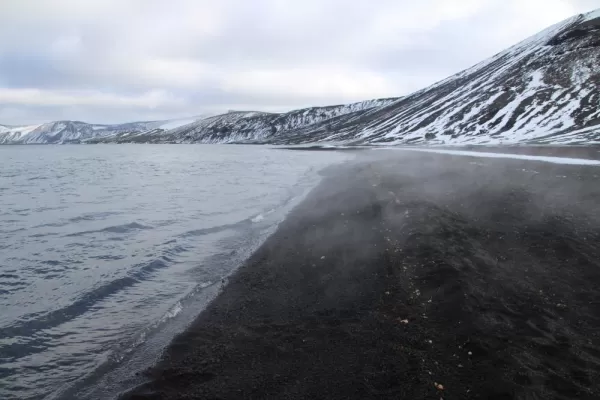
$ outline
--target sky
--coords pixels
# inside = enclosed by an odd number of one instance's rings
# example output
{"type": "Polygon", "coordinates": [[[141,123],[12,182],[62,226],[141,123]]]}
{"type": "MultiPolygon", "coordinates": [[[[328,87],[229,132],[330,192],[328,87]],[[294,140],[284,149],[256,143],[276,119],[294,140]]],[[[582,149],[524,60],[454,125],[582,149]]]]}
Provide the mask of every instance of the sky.
{"type": "Polygon", "coordinates": [[[346,103],[365,99],[406,95],[469,67],[570,16],[600,8],[599,0],[206,0],[0,0],[0,124],[20,125],[67,119],[98,123],[111,123],[179,118],[235,110],[283,111],[308,106],[346,103]]]}

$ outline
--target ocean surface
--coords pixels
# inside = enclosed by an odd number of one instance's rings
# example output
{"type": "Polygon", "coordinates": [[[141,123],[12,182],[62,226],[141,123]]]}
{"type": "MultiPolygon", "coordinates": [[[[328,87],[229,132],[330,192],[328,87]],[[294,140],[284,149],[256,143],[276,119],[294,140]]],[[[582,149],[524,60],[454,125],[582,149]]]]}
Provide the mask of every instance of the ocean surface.
{"type": "Polygon", "coordinates": [[[198,145],[74,145],[70,146],[0,146],[0,399],[109,398],[140,380],[135,372],[152,364],[172,337],[183,330],[224,285],[228,276],[258,247],[290,210],[320,180],[319,171],[329,165],[342,162],[352,156],[338,152],[303,152],[252,146],[198,145]]]}

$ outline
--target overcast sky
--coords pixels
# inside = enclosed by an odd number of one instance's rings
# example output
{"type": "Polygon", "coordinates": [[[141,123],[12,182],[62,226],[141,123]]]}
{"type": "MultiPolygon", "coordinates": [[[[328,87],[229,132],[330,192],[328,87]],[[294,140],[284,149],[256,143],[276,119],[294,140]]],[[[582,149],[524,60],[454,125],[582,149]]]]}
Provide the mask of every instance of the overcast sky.
{"type": "Polygon", "coordinates": [[[92,0],[0,0],[0,124],[29,124],[61,119],[74,119],[102,123],[175,118],[231,109],[281,111],[304,106],[334,104],[379,97],[400,96],[422,88],[472,65],[565,18],[600,7],[599,0],[92,0]]]}

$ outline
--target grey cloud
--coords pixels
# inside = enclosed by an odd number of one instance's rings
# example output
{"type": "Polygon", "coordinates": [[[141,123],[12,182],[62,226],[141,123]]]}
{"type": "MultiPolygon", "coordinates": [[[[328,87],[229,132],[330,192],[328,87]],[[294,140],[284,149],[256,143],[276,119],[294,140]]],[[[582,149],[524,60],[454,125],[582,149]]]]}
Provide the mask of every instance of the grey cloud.
{"type": "Polygon", "coordinates": [[[422,2],[391,0],[368,1],[310,0],[303,2],[267,0],[225,0],[218,2],[203,0],[142,1],[90,0],[83,5],[75,0],[5,0],[0,5],[0,14],[8,16],[0,27],[0,123],[17,124],[59,119],[77,119],[95,122],[119,122],[131,120],[169,118],[240,107],[269,110],[359,100],[364,96],[394,96],[406,94],[472,65],[558,20],[597,7],[596,0],[531,0],[530,4],[547,5],[540,12],[545,18],[519,14],[519,0],[454,1],[428,0],[422,2]],[[14,90],[40,89],[42,94],[68,92],[70,96],[88,96],[91,91],[126,99],[120,105],[86,104],[45,105],[33,98],[15,97],[14,90]],[[154,91],[163,92],[183,102],[162,101],[156,105],[130,100],[154,91]],[[251,92],[253,85],[239,85],[240,77],[255,77],[254,72],[273,77],[268,86],[251,92]],[[436,14],[442,5],[457,5],[449,17],[432,22],[427,20],[428,13],[436,14]],[[311,74],[322,83],[308,89],[306,80],[311,74]],[[10,96],[2,97],[2,89],[11,89],[10,96]],[[297,82],[275,81],[286,77],[297,82]],[[515,28],[515,18],[522,23],[515,28]],[[337,79],[334,85],[322,86],[337,79]],[[547,8],[556,5],[556,12],[547,8]]]}
{"type": "Polygon", "coordinates": [[[68,88],[77,83],[73,76],[62,69],[61,66],[49,60],[41,54],[30,53],[26,54],[20,53],[14,54],[8,53],[4,53],[0,59],[0,86],[7,88],[32,87],[48,89],[51,88],[68,88]]]}

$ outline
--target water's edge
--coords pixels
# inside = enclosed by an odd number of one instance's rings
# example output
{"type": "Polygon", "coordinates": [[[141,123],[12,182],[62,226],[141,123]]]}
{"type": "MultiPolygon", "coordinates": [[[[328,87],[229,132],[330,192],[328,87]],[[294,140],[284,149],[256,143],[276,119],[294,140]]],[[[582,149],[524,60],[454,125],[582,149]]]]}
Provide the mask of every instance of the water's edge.
{"type": "Polygon", "coordinates": [[[147,382],[148,378],[143,372],[159,362],[164,352],[176,336],[184,332],[227,285],[227,278],[236,272],[250,257],[277,229],[291,211],[304,200],[311,191],[321,183],[322,179],[330,170],[341,167],[335,164],[318,170],[311,169],[296,185],[291,196],[276,209],[269,209],[235,225],[239,228],[234,236],[222,240],[230,243],[223,247],[238,249],[235,251],[216,254],[203,261],[202,265],[220,265],[219,269],[228,271],[221,281],[199,284],[182,298],[174,307],[157,322],[138,335],[138,340],[133,345],[117,349],[92,372],[73,383],[66,385],[46,398],[46,400],[87,399],[107,399],[116,398],[121,394],[129,391],[147,382]]]}

